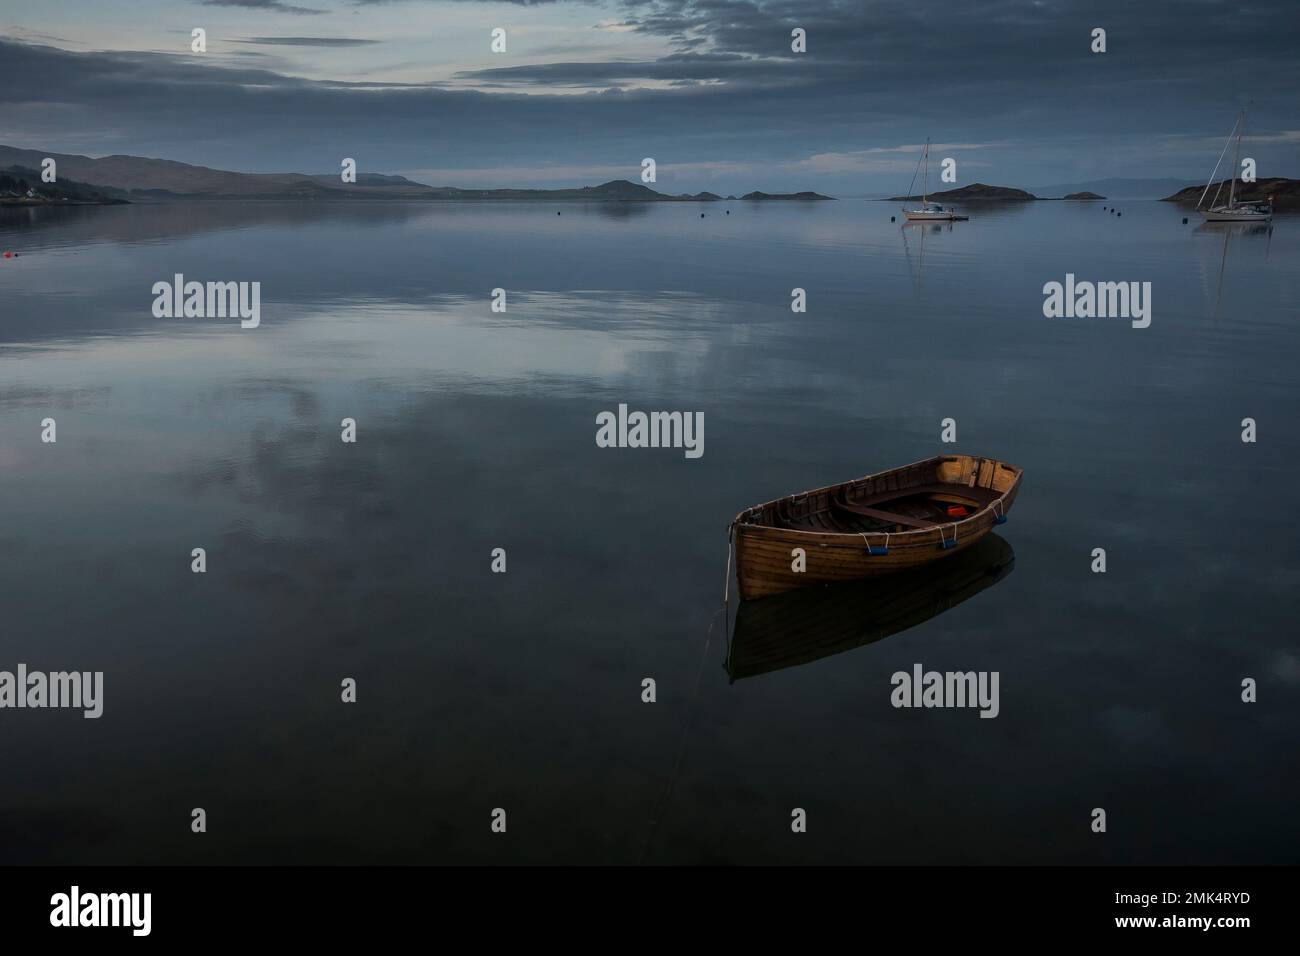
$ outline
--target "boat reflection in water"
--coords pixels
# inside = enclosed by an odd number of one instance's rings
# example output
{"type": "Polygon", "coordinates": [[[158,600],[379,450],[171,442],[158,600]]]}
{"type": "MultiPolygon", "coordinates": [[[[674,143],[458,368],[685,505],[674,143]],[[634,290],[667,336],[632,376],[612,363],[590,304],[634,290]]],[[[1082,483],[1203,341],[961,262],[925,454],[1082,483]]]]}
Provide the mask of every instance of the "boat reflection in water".
{"type": "Polygon", "coordinates": [[[1199,234],[1212,234],[1230,236],[1272,236],[1273,224],[1269,222],[1245,222],[1207,221],[1195,227],[1193,232],[1199,234]]]}
{"type": "Polygon", "coordinates": [[[965,551],[933,565],[866,580],[778,594],[740,604],[724,664],[731,681],[797,666],[854,649],[916,626],[965,601],[1006,577],[1014,567],[1014,552],[1007,541],[992,532],[965,551]]]}
{"type": "Polygon", "coordinates": [[[913,282],[913,287],[916,292],[921,291],[924,266],[925,234],[938,234],[942,232],[953,232],[952,222],[908,221],[901,225],[900,230],[903,240],[904,253],[913,282]],[[909,234],[920,235],[910,244],[908,239],[909,234]],[[916,256],[913,256],[912,244],[916,245],[916,256]]]}
{"type": "Polygon", "coordinates": [[[1220,317],[1225,276],[1230,244],[1233,239],[1243,240],[1258,249],[1258,237],[1264,237],[1263,258],[1267,259],[1270,251],[1273,226],[1271,222],[1247,222],[1207,221],[1196,227],[1192,233],[1207,236],[1223,236],[1222,248],[1215,286],[1215,299],[1213,315],[1216,320],[1220,317]]]}

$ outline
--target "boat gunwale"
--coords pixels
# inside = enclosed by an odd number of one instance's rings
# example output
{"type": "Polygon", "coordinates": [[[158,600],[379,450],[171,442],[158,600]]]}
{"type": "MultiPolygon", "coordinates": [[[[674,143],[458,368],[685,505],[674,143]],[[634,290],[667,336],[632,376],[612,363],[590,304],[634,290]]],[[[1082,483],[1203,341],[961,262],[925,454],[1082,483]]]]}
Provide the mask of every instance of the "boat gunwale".
{"type": "MultiPolygon", "coordinates": [[[[995,505],[1001,505],[1002,515],[1006,513],[1005,499],[1018,491],[1024,470],[1000,459],[982,458],[1016,473],[1012,485],[985,506],[958,520],[937,522],[929,527],[897,532],[874,531],[862,532],[807,531],[798,529],[747,523],[741,521],[746,515],[788,501],[803,499],[917,467],[951,461],[981,458],[974,455],[938,455],[894,468],[799,493],[784,496],[743,509],[732,521],[728,528],[739,534],[741,529],[748,528],[753,533],[761,532],[802,536],[812,539],[832,539],[828,543],[849,545],[859,549],[865,536],[887,536],[892,539],[923,535],[934,535],[936,531],[952,527],[955,535],[958,526],[980,518],[987,512],[993,512],[995,505]]],[[[940,482],[944,484],[953,484],[955,494],[968,485],[940,482]]]]}

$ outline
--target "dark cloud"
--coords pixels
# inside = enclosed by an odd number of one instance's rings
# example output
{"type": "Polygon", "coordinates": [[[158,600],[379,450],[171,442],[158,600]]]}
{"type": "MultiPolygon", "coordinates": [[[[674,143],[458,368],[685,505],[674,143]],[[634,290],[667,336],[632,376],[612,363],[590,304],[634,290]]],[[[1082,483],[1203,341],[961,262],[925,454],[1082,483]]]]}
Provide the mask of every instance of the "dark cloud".
{"type": "Polygon", "coordinates": [[[203,5],[232,7],[252,9],[261,9],[275,12],[302,15],[316,15],[323,14],[327,11],[321,9],[302,7],[274,0],[202,0],[203,5]]]}
{"type": "Polygon", "coordinates": [[[262,45],[275,45],[313,47],[349,47],[373,45],[381,41],[357,38],[317,37],[248,37],[250,38],[234,39],[229,42],[262,45]]]}
{"type": "Polygon", "coordinates": [[[649,61],[567,62],[524,65],[459,72],[455,78],[465,80],[480,80],[497,84],[534,85],[615,85],[640,80],[658,80],[679,81],[712,80],[740,81],[755,84],[787,85],[794,78],[776,61],[736,54],[714,53],[704,54],[688,53],[671,55],[649,61]]]}
{"type": "MultiPolygon", "coordinates": [[[[1085,94],[1104,96],[1118,89],[1141,95],[1144,88],[1201,97],[1216,80],[1224,96],[1273,92],[1300,76],[1292,50],[1300,34],[1291,0],[1265,0],[1244,18],[1233,3],[1206,0],[1189,11],[1158,3],[998,0],[969,6],[941,0],[917,0],[884,8],[874,4],[785,2],[776,0],[627,0],[624,26],[671,40],[682,52],[650,63],[547,64],[481,71],[488,79],[543,83],[580,76],[584,67],[593,82],[631,78],[710,79],[718,81],[852,83],[863,96],[911,89],[914,100],[923,105],[946,93],[957,98],[963,89],[1017,84],[1021,97],[1038,99],[1046,92],[1057,92],[1075,107],[1085,94]],[[1108,53],[1091,53],[1091,29],[1100,26],[1108,30],[1108,53]],[[791,51],[791,31],[797,27],[807,32],[807,54],[791,51]],[[1261,35],[1261,22],[1286,28],[1261,35]]],[[[1117,103],[1095,103],[1096,108],[1116,108],[1117,103]]]]}

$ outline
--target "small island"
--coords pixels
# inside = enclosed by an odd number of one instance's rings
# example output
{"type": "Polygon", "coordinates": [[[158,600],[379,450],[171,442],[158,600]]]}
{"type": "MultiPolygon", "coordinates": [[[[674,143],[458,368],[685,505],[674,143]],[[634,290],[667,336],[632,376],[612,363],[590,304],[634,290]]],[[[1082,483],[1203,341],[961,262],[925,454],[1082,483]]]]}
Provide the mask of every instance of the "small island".
{"type": "Polygon", "coordinates": [[[929,194],[925,197],[919,195],[891,197],[890,201],[915,201],[919,202],[923,199],[944,203],[979,201],[1033,201],[1039,198],[1026,191],[1010,187],[974,183],[953,189],[929,194]]]}
{"type": "Polygon", "coordinates": [[[1106,199],[1106,197],[1087,191],[1068,194],[1062,198],[1065,200],[1084,201],[1093,201],[1106,199]]]}
{"type": "Polygon", "coordinates": [[[809,191],[804,191],[796,193],[780,194],[770,194],[759,191],[754,191],[742,196],[740,200],[751,201],[765,201],[770,200],[793,201],[822,201],[831,200],[834,198],[809,191]]]}

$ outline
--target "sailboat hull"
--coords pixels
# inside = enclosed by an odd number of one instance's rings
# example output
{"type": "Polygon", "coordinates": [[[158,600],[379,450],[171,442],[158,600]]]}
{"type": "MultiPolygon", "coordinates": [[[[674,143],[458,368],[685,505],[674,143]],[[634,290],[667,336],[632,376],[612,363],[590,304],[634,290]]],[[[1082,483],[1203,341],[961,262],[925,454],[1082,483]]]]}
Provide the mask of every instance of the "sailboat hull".
{"type": "Polygon", "coordinates": [[[1242,209],[1223,209],[1202,210],[1201,215],[1206,222],[1255,222],[1272,220],[1272,211],[1266,212],[1242,209]]]}
{"type": "Polygon", "coordinates": [[[912,221],[927,221],[931,220],[946,221],[950,221],[958,219],[958,214],[952,211],[905,210],[904,214],[907,220],[912,221]]]}

